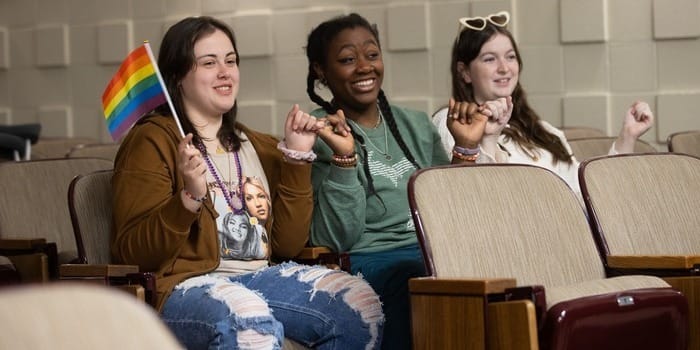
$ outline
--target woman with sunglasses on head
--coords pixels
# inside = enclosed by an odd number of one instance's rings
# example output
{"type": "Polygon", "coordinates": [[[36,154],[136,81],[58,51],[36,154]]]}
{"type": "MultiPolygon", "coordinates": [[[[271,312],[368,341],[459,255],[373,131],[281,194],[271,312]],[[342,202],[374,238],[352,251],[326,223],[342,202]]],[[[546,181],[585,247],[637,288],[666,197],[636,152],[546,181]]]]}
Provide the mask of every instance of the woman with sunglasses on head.
{"type": "Polygon", "coordinates": [[[407,200],[407,182],[411,174],[419,168],[450,163],[442,147],[440,137],[425,113],[403,108],[390,104],[381,88],[384,68],[377,30],[358,14],[349,14],[323,22],[309,33],[306,50],[309,66],[307,81],[307,92],[311,100],[323,107],[310,114],[325,118],[329,125],[320,131],[314,150],[319,156],[313,165],[314,209],[311,236],[313,245],[327,246],[338,252],[349,252],[352,274],[360,273],[380,295],[386,317],[383,349],[410,349],[410,307],[407,282],[409,278],[424,275],[425,270],[407,200]],[[332,92],[332,101],[326,101],[315,91],[318,83],[332,92]]]}
{"type": "MultiPolygon", "coordinates": [[[[529,105],[519,79],[522,63],[518,49],[512,34],[505,28],[509,21],[509,14],[505,11],[485,17],[463,18],[459,20],[461,30],[453,45],[451,68],[453,94],[448,106],[435,113],[433,120],[443,139],[443,146],[456,158],[460,159],[469,154],[480,154],[471,160],[480,163],[494,162],[532,164],[552,170],[565,180],[574,191],[580,193],[578,181],[578,164],[562,131],[541,119],[529,105]],[[473,120],[482,121],[486,119],[485,127],[482,123],[472,124],[473,120]],[[464,135],[463,139],[453,135],[464,135]]],[[[651,127],[654,118],[648,104],[644,102],[635,102],[626,113],[622,129],[609,154],[632,153],[635,141],[651,127]]]]}
{"type": "Polygon", "coordinates": [[[188,349],[280,349],[284,337],[316,349],[377,349],[381,340],[383,318],[379,298],[369,285],[359,277],[320,266],[301,265],[289,262],[276,265],[269,263],[272,254],[279,258],[290,258],[297,255],[308,239],[312,210],[311,161],[314,156],[311,149],[323,124],[294,106],[286,115],[283,142],[237,123],[236,99],[240,86],[239,55],[233,33],[227,25],[210,17],[188,17],[168,28],[160,47],[158,65],[186,137],[181,136],[172,113],[166,104],[137,122],[123,141],[116,159],[113,179],[115,235],[111,250],[116,262],[138,265],[141,270],[155,272],[157,290],[156,305],[169,328],[188,349]],[[246,177],[256,177],[270,204],[265,223],[269,239],[261,239],[260,224],[246,213],[244,183],[246,177]]]}

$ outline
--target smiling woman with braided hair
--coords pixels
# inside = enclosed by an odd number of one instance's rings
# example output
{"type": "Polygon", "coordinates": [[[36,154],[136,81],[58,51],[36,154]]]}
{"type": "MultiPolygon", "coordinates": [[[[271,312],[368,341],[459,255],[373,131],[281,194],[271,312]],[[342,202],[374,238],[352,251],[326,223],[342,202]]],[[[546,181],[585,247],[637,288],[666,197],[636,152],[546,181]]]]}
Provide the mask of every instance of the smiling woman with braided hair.
{"type": "Polygon", "coordinates": [[[439,135],[425,113],[403,108],[390,104],[381,88],[384,68],[377,30],[358,14],[349,14],[323,22],[309,33],[306,51],[309,65],[307,81],[307,92],[312,101],[323,107],[310,114],[326,119],[328,126],[320,131],[314,149],[318,156],[312,167],[312,180],[314,191],[314,210],[312,222],[311,239],[313,244],[325,246],[339,252],[349,252],[353,274],[360,273],[370,283],[382,300],[386,318],[383,348],[410,349],[409,297],[407,279],[426,274],[407,200],[407,183],[411,174],[420,168],[449,163],[439,135]],[[315,90],[320,86],[328,88],[333,96],[331,101],[324,100],[315,90]]]}

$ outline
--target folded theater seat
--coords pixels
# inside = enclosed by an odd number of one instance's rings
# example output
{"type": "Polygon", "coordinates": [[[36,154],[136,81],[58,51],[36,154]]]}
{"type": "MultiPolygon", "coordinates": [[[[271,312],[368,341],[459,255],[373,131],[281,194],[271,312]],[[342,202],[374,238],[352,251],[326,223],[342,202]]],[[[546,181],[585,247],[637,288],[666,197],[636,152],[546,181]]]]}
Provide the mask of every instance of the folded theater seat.
{"type": "Polygon", "coordinates": [[[415,172],[409,183],[409,201],[424,256],[429,277],[412,279],[409,283],[411,293],[412,335],[416,348],[425,349],[630,349],[686,349],[688,338],[688,305],[685,296],[658,277],[637,275],[607,278],[583,208],[573,191],[554,173],[539,167],[510,164],[485,164],[428,168],[415,172]]]}
{"type": "Polygon", "coordinates": [[[698,211],[700,204],[700,158],[685,154],[657,153],[653,154],[629,154],[598,158],[582,163],[579,169],[579,176],[582,192],[600,254],[604,257],[607,276],[638,274],[658,276],[683,293],[688,298],[690,326],[690,349],[700,349],[700,218],[698,211]]]}

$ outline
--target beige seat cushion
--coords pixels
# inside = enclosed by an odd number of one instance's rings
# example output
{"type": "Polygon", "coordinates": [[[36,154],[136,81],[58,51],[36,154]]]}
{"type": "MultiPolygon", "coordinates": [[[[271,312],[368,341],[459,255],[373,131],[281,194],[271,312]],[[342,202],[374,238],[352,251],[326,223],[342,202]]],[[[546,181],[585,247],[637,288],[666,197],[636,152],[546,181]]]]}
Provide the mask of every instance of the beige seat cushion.
{"type": "Polygon", "coordinates": [[[583,297],[591,296],[637,289],[650,288],[668,288],[671,286],[658,277],[636,275],[618,277],[588,281],[564,286],[550,287],[546,289],[546,294],[547,310],[558,303],[583,297]]]}

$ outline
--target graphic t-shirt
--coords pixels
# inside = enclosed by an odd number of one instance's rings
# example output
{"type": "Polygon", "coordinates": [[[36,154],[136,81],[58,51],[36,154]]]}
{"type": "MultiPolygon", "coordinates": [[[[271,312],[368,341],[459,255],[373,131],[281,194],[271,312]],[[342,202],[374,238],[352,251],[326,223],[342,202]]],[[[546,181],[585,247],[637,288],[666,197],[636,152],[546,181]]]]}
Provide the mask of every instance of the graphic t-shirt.
{"type": "Polygon", "coordinates": [[[271,207],[269,186],[257,154],[245,135],[241,133],[242,145],[238,152],[227,152],[221,149],[209,155],[216,172],[216,177],[208,170],[207,175],[208,188],[215,208],[219,215],[216,219],[221,259],[220,265],[215,272],[219,273],[238,274],[257,270],[268,265],[268,260],[270,253],[270,238],[264,225],[271,217],[271,207]],[[232,209],[216,178],[218,178],[230,196],[232,209]]]}

